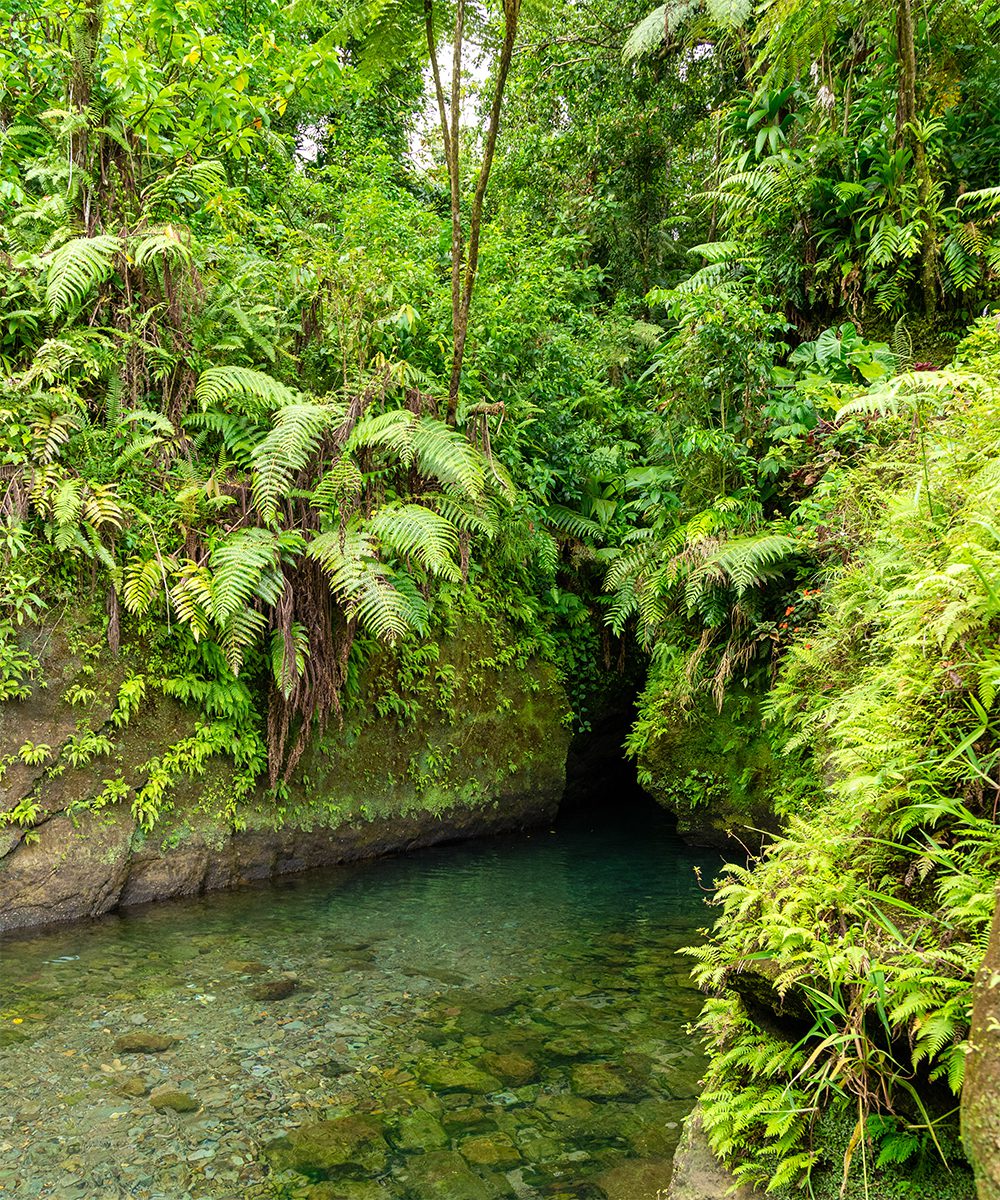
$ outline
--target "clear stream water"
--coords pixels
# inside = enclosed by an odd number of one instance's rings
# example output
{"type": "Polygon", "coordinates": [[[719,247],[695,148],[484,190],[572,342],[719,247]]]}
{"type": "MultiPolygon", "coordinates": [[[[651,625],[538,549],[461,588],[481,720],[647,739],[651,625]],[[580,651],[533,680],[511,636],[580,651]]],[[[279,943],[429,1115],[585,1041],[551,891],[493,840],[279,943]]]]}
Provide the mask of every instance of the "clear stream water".
{"type": "Polygon", "coordinates": [[[702,1062],[686,1027],[702,1004],[687,978],[689,961],[675,953],[710,919],[694,868],[710,878],[719,860],[685,848],[654,810],[569,818],[550,831],[448,847],[292,878],[275,885],[160,905],[81,925],[0,941],[0,1198],[278,1200],[658,1200],[682,1120],[694,1101],[702,1062]],[[153,1053],[115,1043],[129,1033],[133,1042],[177,1039],[153,1053]]]}

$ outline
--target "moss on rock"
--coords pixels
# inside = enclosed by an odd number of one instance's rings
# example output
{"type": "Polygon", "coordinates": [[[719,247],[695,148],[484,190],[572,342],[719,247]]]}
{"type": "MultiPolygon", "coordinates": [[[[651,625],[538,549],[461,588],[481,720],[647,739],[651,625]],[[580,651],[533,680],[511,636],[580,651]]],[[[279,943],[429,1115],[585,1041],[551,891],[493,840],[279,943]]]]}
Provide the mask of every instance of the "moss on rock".
{"type": "Polygon", "coordinates": [[[342,718],[311,742],[279,802],[261,783],[240,799],[237,765],[224,753],[183,757],[205,715],[147,686],[145,699],[127,723],[110,720],[122,680],[145,667],[133,652],[102,666],[103,687],[80,708],[74,686],[97,677],[89,650],[101,641],[98,627],[78,632],[72,645],[63,635],[38,635],[47,648],[32,697],[0,707],[0,756],[44,735],[52,741],[48,765],[30,769],[4,797],[8,814],[20,804],[17,820],[0,821],[0,930],[103,914],[117,907],[239,884],[308,868],[535,824],[554,816],[564,787],[568,738],[566,699],[552,667],[526,653],[507,628],[468,616],[446,637],[373,653],[361,671],[357,694],[342,718]],[[154,826],[147,829],[133,813],[133,802],[154,764],[173,755],[180,760],[154,826]],[[65,750],[84,729],[105,739],[91,758],[67,764],[65,750]]]}
{"type": "Polygon", "coordinates": [[[640,784],[661,805],[677,817],[679,833],[692,845],[722,847],[734,834],[742,840],[760,840],[760,833],[776,832],[779,825],[774,802],[786,786],[786,768],[776,755],[761,721],[758,698],[752,692],[736,689],[727,696],[720,711],[705,697],[687,708],[680,702],[674,686],[654,673],[643,697],[639,717],[629,743],[636,756],[640,784]]]}

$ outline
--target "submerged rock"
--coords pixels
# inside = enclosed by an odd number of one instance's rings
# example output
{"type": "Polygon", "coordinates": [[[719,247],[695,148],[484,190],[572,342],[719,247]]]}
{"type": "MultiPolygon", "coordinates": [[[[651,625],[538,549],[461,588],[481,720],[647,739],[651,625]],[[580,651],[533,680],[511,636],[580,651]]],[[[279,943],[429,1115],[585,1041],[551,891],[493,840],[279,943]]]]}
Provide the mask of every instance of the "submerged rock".
{"type": "Polygon", "coordinates": [[[168,1035],[161,1035],[147,1030],[140,1030],[122,1035],[115,1040],[113,1047],[116,1054],[156,1054],[164,1052],[170,1049],[178,1043],[179,1039],[168,1035]]]}
{"type": "Polygon", "coordinates": [[[134,1075],[122,1079],[117,1089],[120,1094],[127,1097],[138,1098],[146,1095],[149,1089],[147,1082],[142,1076],[134,1075]]]}
{"type": "Polygon", "coordinates": [[[573,1067],[571,1072],[573,1088],[576,1093],[590,1099],[601,1100],[618,1098],[626,1095],[632,1090],[630,1082],[623,1073],[609,1063],[581,1063],[573,1067]]]}
{"type": "Polygon", "coordinates": [[[487,1053],[479,1060],[488,1070],[500,1078],[504,1083],[514,1087],[519,1087],[538,1078],[539,1070],[535,1061],[525,1055],[515,1052],[487,1053]]]}
{"type": "Polygon", "coordinates": [[[487,1134],[479,1135],[467,1139],[461,1143],[460,1152],[470,1164],[489,1167],[510,1167],[520,1162],[520,1155],[515,1145],[507,1135],[501,1132],[487,1134]]]}
{"type": "Polygon", "coordinates": [[[377,1175],[386,1169],[388,1158],[388,1148],[380,1121],[372,1116],[348,1115],[303,1126],[269,1144],[264,1150],[276,1171],[290,1170],[318,1181],[343,1176],[377,1175]]]}
{"type": "Polygon", "coordinates": [[[613,1039],[591,1034],[583,1031],[577,1033],[567,1033],[545,1042],[545,1050],[552,1057],[566,1059],[582,1058],[586,1059],[612,1053],[617,1046],[613,1039]]]}
{"type": "Polygon", "coordinates": [[[454,1062],[434,1062],[422,1064],[418,1070],[419,1077],[426,1086],[437,1092],[445,1093],[454,1092],[465,1092],[486,1094],[500,1090],[500,1080],[470,1063],[454,1062]]]}
{"type": "Polygon", "coordinates": [[[495,1200],[498,1196],[507,1194],[505,1190],[473,1173],[463,1158],[457,1152],[441,1150],[417,1156],[409,1161],[403,1178],[407,1188],[407,1195],[414,1200],[495,1200]]]}
{"type": "MultiPolygon", "coordinates": [[[[671,1178],[672,1162],[670,1158],[625,1161],[599,1176],[596,1181],[608,1200],[640,1200],[645,1197],[651,1198],[664,1196],[671,1178]]],[[[719,1200],[725,1196],[725,1191],[718,1194],[719,1200]]],[[[710,1200],[707,1195],[703,1200],[710,1200]]]]}
{"type": "Polygon", "coordinates": [[[418,1109],[399,1120],[396,1132],[392,1136],[392,1140],[398,1148],[404,1151],[418,1151],[442,1148],[448,1144],[448,1136],[440,1122],[430,1113],[418,1109]]]}
{"type": "Polygon", "coordinates": [[[224,964],[226,969],[238,974],[250,975],[265,974],[269,969],[264,963],[254,960],[229,960],[224,964]]]}
{"type": "Polygon", "coordinates": [[[391,1200],[390,1194],[380,1183],[370,1180],[339,1180],[314,1184],[308,1191],[308,1200],[391,1200]]]}
{"type": "Polygon", "coordinates": [[[164,1085],[153,1090],[150,1094],[149,1099],[153,1107],[159,1110],[169,1110],[179,1113],[188,1113],[198,1111],[201,1106],[196,1097],[168,1085],[164,1085]]]}
{"type": "Polygon", "coordinates": [[[298,988],[295,980],[286,977],[282,977],[277,979],[265,981],[257,985],[250,990],[251,999],[264,1002],[270,1002],[288,998],[298,988]]]}

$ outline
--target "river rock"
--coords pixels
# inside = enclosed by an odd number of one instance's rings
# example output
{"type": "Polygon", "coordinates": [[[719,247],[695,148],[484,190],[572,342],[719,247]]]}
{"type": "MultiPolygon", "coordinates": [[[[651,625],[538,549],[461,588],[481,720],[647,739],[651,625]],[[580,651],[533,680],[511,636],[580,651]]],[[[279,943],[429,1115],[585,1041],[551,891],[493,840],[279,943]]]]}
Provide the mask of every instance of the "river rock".
{"type": "Polygon", "coordinates": [[[402,1151],[422,1151],[441,1148],[448,1144],[448,1136],[440,1122],[430,1113],[419,1109],[401,1118],[392,1139],[396,1146],[402,1151]]]}
{"type": "Polygon", "coordinates": [[[563,1059],[592,1058],[613,1052],[616,1045],[613,1039],[581,1032],[579,1033],[567,1033],[551,1039],[545,1043],[545,1050],[550,1056],[563,1059]]]}
{"type": "Polygon", "coordinates": [[[525,999],[521,992],[509,988],[495,988],[488,991],[474,991],[463,989],[454,989],[448,992],[446,997],[448,1004],[481,1014],[493,1016],[501,1015],[509,1012],[525,999]]]}
{"type": "MultiPolygon", "coordinates": [[[[639,1200],[664,1196],[671,1178],[672,1162],[670,1158],[626,1161],[601,1174],[596,1181],[608,1200],[639,1200]]],[[[725,1196],[724,1192],[718,1194],[720,1200],[725,1196]]]]}
{"type": "Polygon", "coordinates": [[[609,1063],[581,1063],[573,1067],[571,1072],[573,1088],[576,1093],[589,1099],[602,1100],[619,1098],[628,1094],[630,1090],[630,1084],[620,1071],[609,1063]]]}
{"type": "Polygon", "coordinates": [[[345,1176],[377,1175],[386,1169],[388,1158],[388,1148],[380,1121],[373,1116],[347,1115],[303,1126],[269,1144],[265,1152],[276,1170],[291,1170],[317,1181],[345,1176]]]}
{"type": "Polygon", "coordinates": [[[510,1167],[520,1162],[520,1154],[511,1139],[501,1132],[479,1135],[467,1139],[461,1143],[460,1150],[463,1157],[472,1165],[490,1167],[510,1167]]]}
{"type": "Polygon", "coordinates": [[[408,1196],[415,1200],[494,1200],[504,1193],[498,1186],[473,1173],[466,1162],[457,1152],[440,1150],[427,1153],[410,1159],[403,1177],[408,1196]]]}
{"type": "Polygon", "coordinates": [[[297,985],[295,980],[285,977],[264,981],[251,989],[250,995],[253,1000],[264,1002],[271,1002],[286,999],[296,990],[297,985]]]}
{"type": "Polygon", "coordinates": [[[254,960],[229,960],[224,964],[226,969],[236,974],[251,975],[265,974],[269,969],[264,963],[254,960]]]}
{"type": "Polygon", "coordinates": [[[179,1039],[168,1035],[163,1035],[144,1030],[139,1030],[119,1036],[115,1041],[113,1047],[116,1054],[156,1054],[164,1052],[170,1049],[178,1043],[179,1039]]]}
{"type": "Polygon", "coordinates": [[[308,1191],[308,1200],[391,1200],[390,1193],[379,1183],[373,1180],[347,1180],[330,1181],[314,1184],[308,1191]]]}
{"type": "Polygon", "coordinates": [[[198,1111],[201,1106],[197,1098],[185,1092],[168,1085],[155,1088],[149,1095],[151,1105],[158,1110],[169,1110],[179,1113],[188,1113],[198,1111]]]}
{"type": "Polygon", "coordinates": [[[528,1056],[515,1052],[487,1053],[479,1060],[486,1069],[497,1076],[506,1084],[516,1088],[533,1081],[538,1078],[539,1072],[537,1064],[528,1056]]]}
{"type": "Polygon", "coordinates": [[[442,1093],[457,1092],[465,1092],[486,1094],[500,1090],[501,1085],[496,1076],[491,1075],[471,1064],[456,1061],[446,1062],[439,1061],[421,1064],[418,1071],[420,1080],[433,1091],[442,1093]]]}
{"type": "Polygon", "coordinates": [[[974,1168],[980,1200],[1000,1200],[1000,1104],[997,1099],[1000,1088],[1000,904],[996,910],[986,955],[976,977],[969,1048],[961,1103],[962,1134],[966,1152],[974,1168]]]}
{"type": "Polygon", "coordinates": [[[487,1128],[492,1129],[496,1127],[495,1123],[483,1108],[472,1106],[459,1108],[443,1112],[441,1119],[445,1128],[452,1136],[465,1133],[473,1129],[487,1128]]]}
{"type": "Polygon", "coordinates": [[[147,1082],[142,1076],[136,1075],[124,1077],[119,1084],[117,1090],[123,1096],[134,1098],[145,1096],[149,1088],[147,1082]]]}

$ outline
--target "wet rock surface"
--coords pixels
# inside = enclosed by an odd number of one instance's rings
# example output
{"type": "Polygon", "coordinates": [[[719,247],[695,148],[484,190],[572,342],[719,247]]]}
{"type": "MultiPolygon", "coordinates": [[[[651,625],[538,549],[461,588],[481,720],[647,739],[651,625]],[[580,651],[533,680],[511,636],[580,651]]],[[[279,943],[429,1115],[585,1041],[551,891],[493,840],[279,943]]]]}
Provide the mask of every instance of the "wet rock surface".
{"type": "Polygon", "coordinates": [[[576,843],[547,835],[527,843],[499,842],[495,848],[458,847],[359,869],[350,882],[327,875],[248,893],[192,901],[4,942],[0,971],[0,1196],[65,1200],[128,1196],[140,1200],[642,1200],[649,1180],[660,1187],[703,1066],[685,1026],[701,1004],[677,952],[705,919],[685,854],[647,839],[628,848],[629,884],[606,872],[606,839],[581,836],[576,843]],[[282,981],[296,985],[282,1000],[266,1004],[250,995],[261,984],[282,981]]]}

